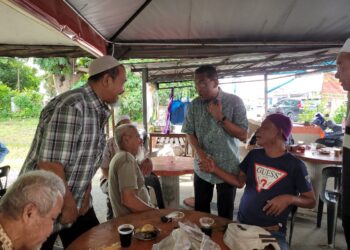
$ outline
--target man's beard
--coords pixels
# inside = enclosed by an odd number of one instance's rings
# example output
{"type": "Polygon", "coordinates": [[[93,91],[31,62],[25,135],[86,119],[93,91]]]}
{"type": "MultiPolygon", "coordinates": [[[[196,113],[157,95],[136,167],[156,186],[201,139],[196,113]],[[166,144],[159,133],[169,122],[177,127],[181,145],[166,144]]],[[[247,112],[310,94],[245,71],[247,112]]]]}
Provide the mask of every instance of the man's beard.
{"type": "Polygon", "coordinates": [[[145,158],[145,154],[143,146],[141,145],[138,149],[138,151],[135,157],[138,162],[140,162],[144,160],[145,158]]]}

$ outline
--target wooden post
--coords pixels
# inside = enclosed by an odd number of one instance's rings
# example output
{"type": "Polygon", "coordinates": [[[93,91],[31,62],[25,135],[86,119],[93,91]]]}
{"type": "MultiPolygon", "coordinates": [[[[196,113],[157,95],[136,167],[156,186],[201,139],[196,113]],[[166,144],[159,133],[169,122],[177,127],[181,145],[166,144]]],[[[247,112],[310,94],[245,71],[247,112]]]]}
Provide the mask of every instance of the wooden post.
{"type": "Polygon", "coordinates": [[[266,72],[264,75],[264,103],[265,115],[267,114],[268,104],[268,77],[267,79],[268,74],[266,72]]]}
{"type": "MultiPolygon", "coordinates": [[[[148,73],[148,69],[144,68],[146,69],[142,69],[142,88],[143,106],[143,125],[146,133],[148,136],[148,128],[147,111],[147,91],[148,73]]],[[[146,150],[148,149],[148,143],[147,141],[143,143],[145,144],[146,150]]],[[[148,140],[149,140],[147,135],[146,140],[148,140]]]]}

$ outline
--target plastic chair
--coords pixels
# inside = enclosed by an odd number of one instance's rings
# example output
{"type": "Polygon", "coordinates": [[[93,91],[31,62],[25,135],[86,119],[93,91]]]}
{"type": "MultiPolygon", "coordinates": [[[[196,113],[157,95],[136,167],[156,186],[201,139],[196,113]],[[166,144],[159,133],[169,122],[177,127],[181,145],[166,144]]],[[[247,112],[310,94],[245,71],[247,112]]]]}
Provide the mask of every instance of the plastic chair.
{"type": "Polygon", "coordinates": [[[322,169],[322,177],[321,188],[319,196],[319,202],[317,214],[317,227],[320,227],[321,225],[323,210],[323,206],[325,202],[327,205],[327,228],[328,244],[334,247],[335,239],[335,235],[337,222],[338,206],[341,196],[340,190],[341,182],[342,167],[334,166],[330,166],[322,169]],[[327,180],[330,178],[334,178],[334,190],[326,190],[327,180]]]}
{"type": "Polygon", "coordinates": [[[8,165],[0,167],[0,198],[6,193],[8,180],[8,175],[10,170],[10,166],[8,165]]]}
{"type": "Polygon", "coordinates": [[[290,247],[291,246],[293,234],[294,226],[297,210],[298,207],[296,206],[292,206],[291,213],[290,225],[289,234],[289,239],[288,243],[290,247]]]}

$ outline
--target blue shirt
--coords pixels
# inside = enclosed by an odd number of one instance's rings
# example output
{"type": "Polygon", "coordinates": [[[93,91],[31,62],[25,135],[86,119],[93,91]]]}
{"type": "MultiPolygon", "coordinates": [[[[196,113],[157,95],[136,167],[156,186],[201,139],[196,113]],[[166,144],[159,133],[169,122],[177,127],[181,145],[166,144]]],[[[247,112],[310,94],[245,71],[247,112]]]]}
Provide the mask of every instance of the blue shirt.
{"type": "MultiPolygon", "coordinates": [[[[195,135],[198,141],[199,145],[207,154],[212,156],[217,165],[221,168],[230,173],[238,174],[239,170],[238,166],[240,161],[239,158],[239,140],[228,134],[216,121],[210,114],[208,111],[208,101],[204,101],[198,97],[190,103],[190,105],[181,131],[187,134],[195,135]]],[[[217,99],[221,101],[223,112],[227,119],[243,129],[247,131],[248,125],[245,108],[242,101],[238,96],[226,93],[219,89],[219,93],[217,99]]],[[[223,183],[223,180],[210,173],[205,173],[199,170],[198,161],[198,157],[195,155],[194,170],[197,175],[204,180],[213,184],[223,183]]]]}
{"type": "Polygon", "coordinates": [[[308,192],[312,190],[311,182],[304,163],[289,153],[286,153],[280,157],[275,158],[271,158],[267,156],[264,149],[256,149],[251,151],[241,163],[240,168],[246,175],[246,186],[242,197],[240,203],[238,214],[238,220],[242,223],[255,225],[264,227],[277,225],[281,225],[281,231],[285,233],[288,215],[292,207],[290,206],[278,216],[269,216],[262,210],[268,200],[270,200],[279,195],[287,194],[294,195],[301,193],[308,192]]]}

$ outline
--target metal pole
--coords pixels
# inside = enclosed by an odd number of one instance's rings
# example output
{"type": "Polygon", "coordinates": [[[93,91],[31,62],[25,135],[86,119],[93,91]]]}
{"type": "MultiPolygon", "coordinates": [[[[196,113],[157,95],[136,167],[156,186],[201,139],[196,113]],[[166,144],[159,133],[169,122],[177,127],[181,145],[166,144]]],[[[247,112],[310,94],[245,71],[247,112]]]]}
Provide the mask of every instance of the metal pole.
{"type": "Polygon", "coordinates": [[[268,104],[268,75],[266,72],[264,75],[264,101],[265,115],[267,114],[268,104]]]}
{"type": "MultiPolygon", "coordinates": [[[[143,113],[143,124],[146,134],[147,135],[148,135],[148,127],[147,112],[147,91],[148,73],[148,69],[143,69],[142,72],[142,89],[143,113]]],[[[148,149],[148,141],[144,142],[144,146],[147,151],[148,149]]],[[[147,137],[147,139],[145,140],[148,140],[148,136],[147,137]]]]}

